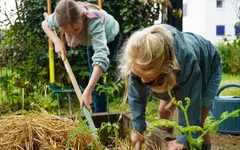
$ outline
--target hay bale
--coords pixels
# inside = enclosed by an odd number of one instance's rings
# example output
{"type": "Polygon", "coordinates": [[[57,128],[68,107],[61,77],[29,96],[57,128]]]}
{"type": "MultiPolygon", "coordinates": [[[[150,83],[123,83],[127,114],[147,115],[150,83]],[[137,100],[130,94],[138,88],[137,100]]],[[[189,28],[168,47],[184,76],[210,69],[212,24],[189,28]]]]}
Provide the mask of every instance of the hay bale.
{"type": "MultiPolygon", "coordinates": [[[[82,122],[77,120],[74,121],[70,119],[65,118],[61,118],[57,116],[51,115],[45,112],[46,113],[34,113],[26,115],[14,115],[2,117],[0,119],[0,149],[17,149],[21,150],[25,149],[30,150],[42,149],[57,150],[66,149],[66,144],[68,137],[71,132],[78,125],[82,122]]],[[[80,127],[81,131],[73,134],[77,136],[72,137],[71,143],[70,145],[70,149],[88,149],[89,143],[91,143],[96,148],[100,147],[100,144],[91,136],[91,132],[88,128],[84,122],[80,127]]]]}

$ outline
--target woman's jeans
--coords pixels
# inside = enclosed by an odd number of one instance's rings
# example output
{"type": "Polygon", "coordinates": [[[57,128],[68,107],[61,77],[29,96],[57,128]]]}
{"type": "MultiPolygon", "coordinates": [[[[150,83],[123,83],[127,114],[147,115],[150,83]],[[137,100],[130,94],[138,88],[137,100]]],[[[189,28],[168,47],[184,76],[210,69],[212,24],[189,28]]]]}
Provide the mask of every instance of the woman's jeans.
{"type": "MultiPolygon", "coordinates": [[[[96,90],[96,86],[93,90],[92,94],[93,102],[91,106],[94,113],[99,112],[106,112],[107,110],[107,101],[106,94],[107,93],[103,92],[99,95],[99,94],[96,90]]],[[[108,57],[111,64],[111,62],[115,55],[120,45],[121,38],[122,38],[120,33],[118,33],[113,41],[107,44],[108,48],[109,48],[110,54],[108,57]]],[[[94,53],[93,47],[91,46],[87,46],[86,49],[87,49],[88,63],[90,70],[90,75],[92,74],[93,68],[92,63],[93,63],[92,59],[91,59],[94,53]]],[[[103,80],[103,77],[101,76],[98,81],[99,84],[105,86],[105,84],[103,80]]]]}

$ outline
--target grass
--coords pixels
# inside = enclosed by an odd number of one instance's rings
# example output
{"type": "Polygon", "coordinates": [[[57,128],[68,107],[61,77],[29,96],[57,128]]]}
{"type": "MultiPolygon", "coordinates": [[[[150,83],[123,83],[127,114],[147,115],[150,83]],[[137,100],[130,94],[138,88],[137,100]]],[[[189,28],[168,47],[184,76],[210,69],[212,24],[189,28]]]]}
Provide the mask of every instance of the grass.
{"type": "MultiPolygon", "coordinates": [[[[240,75],[239,75],[223,74],[221,84],[220,82],[220,87],[222,87],[224,85],[232,83],[236,83],[240,84],[240,75]]],[[[228,88],[227,88],[220,93],[220,96],[240,96],[240,88],[234,87],[230,87],[228,88]]]]}

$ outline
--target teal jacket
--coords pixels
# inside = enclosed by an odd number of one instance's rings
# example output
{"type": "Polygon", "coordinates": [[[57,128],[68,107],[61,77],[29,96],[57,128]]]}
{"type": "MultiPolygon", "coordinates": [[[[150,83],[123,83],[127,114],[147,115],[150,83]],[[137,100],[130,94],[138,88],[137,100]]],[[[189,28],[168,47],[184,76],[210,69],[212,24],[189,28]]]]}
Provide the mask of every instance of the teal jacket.
{"type": "MultiPolygon", "coordinates": [[[[177,85],[173,89],[174,94],[177,100],[183,100],[187,97],[191,98],[191,103],[188,110],[188,114],[189,120],[191,125],[200,125],[201,110],[203,105],[203,98],[215,97],[215,92],[207,89],[206,88],[210,74],[218,69],[221,64],[221,59],[219,54],[215,47],[211,43],[200,36],[192,33],[180,32],[175,28],[169,25],[163,25],[172,35],[174,39],[175,54],[180,65],[181,71],[177,73],[177,85]]],[[[148,85],[144,84],[138,76],[132,73],[131,72],[129,79],[129,84],[128,99],[132,115],[132,121],[133,129],[139,132],[143,132],[146,128],[145,117],[145,111],[147,103],[147,97],[152,93],[156,96],[163,100],[169,101],[170,99],[167,93],[161,94],[153,93],[148,85]]],[[[179,125],[186,126],[184,115],[180,109],[179,112],[179,125]]],[[[187,138],[181,133],[177,140],[179,143],[183,143],[188,146],[187,138]]],[[[192,136],[196,136],[196,134],[192,136]]]]}
{"type": "MultiPolygon", "coordinates": [[[[110,63],[109,60],[108,55],[110,54],[109,49],[107,46],[107,43],[114,41],[115,36],[119,33],[119,25],[117,21],[109,14],[103,10],[100,10],[104,13],[105,19],[104,23],[100,17],[92,18],[87,18],[87,24],[88,36],[89,36],[91,40],[86,43],[83,43],[84,46],[93,46],[94,52],[93,56],[92,57],[93,62],[92,66],[97,65],[104,69],[105,72],[108,68],[110,63]]],[[[54,13],[47,17],[47,21],[49,28],[53,29],[53,30],[57,28],[58,27],[56,22],[55,15],[54,13]]]]}

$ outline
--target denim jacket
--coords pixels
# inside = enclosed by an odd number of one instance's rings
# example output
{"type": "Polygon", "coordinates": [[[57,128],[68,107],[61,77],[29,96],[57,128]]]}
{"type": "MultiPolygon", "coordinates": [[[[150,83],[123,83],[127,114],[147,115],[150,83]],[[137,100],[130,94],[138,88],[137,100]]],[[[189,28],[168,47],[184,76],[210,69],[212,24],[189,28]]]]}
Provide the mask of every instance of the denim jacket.
{"type": "MultiPolygon", "coordinates": [[[[209,89],[205,89],[207,85],[208,79],[211,73],[217,70],[221,64],[221,59],[219,54],[215,47],[211,43],[200,36],[192,33],[182,32],[179,31],[175,28],[169,25],[163,25],[171,34],[173,36],[174,42],[175,53],[180,66],[181,71],[177,75],[177,85],[173,89],[174,95],[177,100],[183,100],[187,97],[191,98],[191,102],[187,113],[188,113],[189,120],[191,125],[200,125],[201,111],[203,103],[203,98],[215,97],[215,93],[209,89]]],[[[132,117],[132,121],[133,129],[141,133],[146,129],[145,116],[145,111],[147,103],[147,98],[151,92],[149,86],[143,83],[139,77],[131,72],[129,79],[128,95],[128,99],[131,111],[132,117]]],[[[182,110],[178,110],[179,118],[178,123],[183,126],[186,126],[184,115],[182,110]]],[[[180,134],[177,139],[178,142],[184,144],[188,146],[187,138],[182,134],[180,134]]],[[[168,101],[171,100],[167,93],[159,94],[155,93],[160,99],[168,101]]],[[[198,135],[194,134],[192,135],[195,137],[198,135]]]]}

